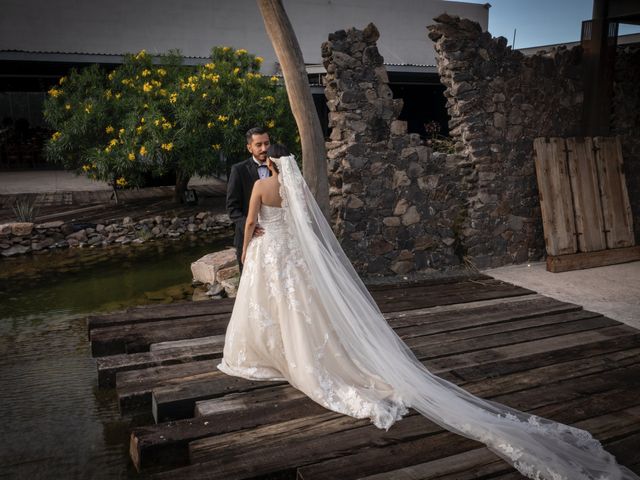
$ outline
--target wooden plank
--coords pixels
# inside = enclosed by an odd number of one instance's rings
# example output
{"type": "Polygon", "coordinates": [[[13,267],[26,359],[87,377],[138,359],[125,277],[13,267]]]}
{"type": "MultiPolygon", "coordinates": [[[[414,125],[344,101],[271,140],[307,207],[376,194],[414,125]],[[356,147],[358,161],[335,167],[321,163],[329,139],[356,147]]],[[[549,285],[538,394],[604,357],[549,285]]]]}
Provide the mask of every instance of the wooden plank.
{"type": "Polygon", "coordinates": [[[141,323],[172,319],[190,318],[200,316],[208,316],[218,314],[230,313],[233,308],[234,299],[227,299],[207,300],[192,302],[183,302],[166,305],[153,305],[134,307],[121,311],[108,314],[88,316],[86,320],[89,333],[95,328],[101,328],[134,323],[141,323]]]}
{"type": "Polygon", "coordinates": [[[182,364],[167,365],[117,373],[116,378],[116,390],[120,412],[124,413],[151,407],[152,403],[151,393],[154,388],[199,380],[214,379],[219,377],[219,372],[215,366],[221,361],[217,358],[213,360],[204,360],[194,361],[182,364]]]}
{"type": "MultiPolygon", "coordinates": [[[[403,338],[422,334],[426,335],[467,329],[483,324],[488,326],[494,323],[501,324],[490,328],[500,329],[517,328],[517,323],[513,326],[505,326],[505,322],[531,318],[533,317],[580,310],[579,306],[560,302],[551,298],[534,295],[532,299],[509,302],[500,305],[500,310],[496,310],[496,304],[492,303],[474,308],[464,308],[460,311],[446,308],[431,311],[427,309],[413,311],[391,320],[393,327],[395,323],[403,325],[395,330],[403,338]],[[418,331],[411,325],[420,325],[418,331]],[[413,312],[421,315],[413,316],[413,312]],[[414,328],[410,332],[407,328],[414,328]]],[[[134,373],[126,373],[127,377],[118,376],[117,390],[121,411],[141,407],[151,402],[151,390],[162,385],[161,377],[154,381],[163,368],[155,368],[134,373]],[[138,376],[145,378],[145,382],[140,382],[138,376]],[[131,381],[125,381],[126,377],[131,381]]],[[[222,344],[219,349],[201,350],[186,349],[184,356],[180,354],[182,350],[177,351],[176,358],[170,356],[161,362],[156,361],[155,356],[145,353],[100,357],[97,362],[104,362],[106,371],[101,375],[111,375],[116,372],[167,364],[189,361],[189,355],[193,356],[193,360],[217,357],[216,352],[221,351],[222,344]],[[117,363],[111,360],[118,359],[117,363]]],[[[558,317],[549,317],[550,321],[558,321],[558,317]]],[[[106,384],[111,378],[105,378],[102,383],[106,384]]],[[[167,367],[174,371],[178,367],[167,367]]],[[[201,342],[206,339],[196,339],[201,342]]]]}
{"type": "Polygon", "coordinates": [[[509,358],[498,358],[497,360],[452,370],[456,378],[467,381],[488,379],[494,377],[500,378],[513,373],[528,371],[534,365],[539,368],[556,364],[562,364],[573,359],[580,360],[592,356],[607,355],[635,348],[640,346],[640,332],[630,327],[626,330],[630,333],[621,337],[617,337],[586,344],[568,345],[564,348],[552,350],[541,349],[532,353],[524,350],[521,356],[509,358]]]}
{"type": "Polygon", "coordinates": [[[229,314],[215,314],[217,315],[202,316],[183,319],[177,322],[173,319],[100,328],[96,328],[91,331],[91,350],[94,357],[127,353],[148,352],[151,344],[174,340],[224,335],[229,321],[229,314]]]}
{"type": "MultiPolygon", "coordinates": [[[[561,324],[529,329],[507,335],[489,335],[470,342],[466,339],[442,344],[440,338],[430,341],[428,336],[417,346],[410,347],[419,360],[429,360],[428,367],[432,372],[437,373],[469,365],[469,356],[475,364],[482,363],[483,359],[490,361],[495,359],[495,352],[501,349],[511,349],[513,356],[519,356],[520,352],[526,350],[527,342],[545,342],[548,337],[555,348],[561,348],[564,342],[575,341],[579,342],[583,331],[605,331],[609,328],[620,328],[608,326],[617,323],[591,312],[573,312],[582,314],[588,318],[572,317],[573,321],[561,324]],[[564,334],[556,338],[559,330],[564,334]],[[467,353],[470,348],[474,349],[473,353],[467,353]],[[570,336],[572,340],[563,340],[570,336]],[[455,361],[449,363],[450,358],[455,361]]],[[[162,386],[152,390],[153,413],[157,423],[170,420],[193,417],[196,402],[221,396],[220,389],[213,381],[193,381],[170,386],[162,386]]],[[[239,383],[238,388],[252,389],[256,386],[239,383]]]]}
{"type": "Polygon", "coordinates": [[[152,344],[149,347],[150,352],[156,352],[162,350],[172,349],[186,347],[192,347],[204,345],[224,345],[225,335],[215,335],[217,336],[200,337],[189,339],[168,341],[152,344]]]}
{"type": "MultiPolygon", "coordinates": [[[[324,413],[325,409],[297,390],[287,385],[252,391],[248,393],[227,395],[218,399],[200,402],[196,406],[197,417],[206,417],[208,422],[205,426],[202,419],[198,418],[160,424],[135,430],[132,435],[132,446],[135,450],[134,462],[141,468],[159,462],[165,463],[161,451],[166,451],[172,464],[185,463],[187,458],[186,449],[189,442],[197,439],[237,430],[304,416],[311,412],[324,413]],[[175,449],[180,450],[180,455],[170,452],[175,449]]],[[[476,395],[487,396],[497,392],[506,393],[557,383],[570,379],[593,374],[640,363],[640,342],[638,348],[631,350],[578,359],[488,380],[477,381],[473,383],[457,383],[476,395]]]]}
{"type": "Polygon", "coordinates": [[[546,262],[547,270],[554,273],[573,270],[591,268],[602,266],[631,262],[640,260],[640,246],[630,246],[632,247],[610,249],[593,252],[554,256],[548,256],[546,262]]]}
{"type": "Polygon", "coordinates": [[[589,344],[616,338],[632,335],[633,330],[629,327],[620,325],[616,326],[567,334],[555,337],[550,337],[476,351],[431,359],[429,365],[430,371],[437,372],[443,370],[456,370],[485,364],[536,355],[581,345],[585,346],[589,344]]]}
{"type": "Polygon", "coordinates": [[[205,415],[198,415],[194,418],[137,428],[132,431],[130,441],[130,455],[134,464],[139,471],[150,467],[186,465],[189,460],[188,445],[192,441],[211,436],[259,426],[328,412],[323,406],[314,402],[293,387],[286,388],[282,387],[270,387],[247,393],[226,395],[218,400],[214,409],[210,401],[205,415]],[[267,392],[271,391],[268,396],[254,394],[267,392]],[[298,401],[301,397],[305,398],[309,401],[298,401]]]}
{"type": "Polygon", "coordinates": [[[556,255],[573,253],[577,252],[577,245],[572,195],[565,153],[565,139],[555,137],[547,138],[540,137],[534,140],[534,157],[546,248],[548,255],[556,255]]]}
{"type": "MultiPolygon", "coordinates": [[[[477,448],[480,444],[476,442],[471,443],[467,440],[449,433],[445,433],[380,448],[369,448],[352,455],[348,455],[298,468],[298,480],[347,480],[365,477],[370,474],[392,470],[422,461],[430,461],[477,448]],[[444,438],[453,446],[450,450],[438,451],[444,438]],[[421,452],[420,458],[416,457],[416,452],[421,452]]],[[[562,415],[553,418],[557,421],[573,425],[588,430],[598,438],[603,440],[628,433],[634,433],[640,430],[640,407],[636,401],[634,405],[611,413],[605,409],[598,417],[591,415],[599,409],[594,406],[586,417],[579,409],[594,405],[587,399],[583,399],[582,408],[572,404],[570,409],[565,410],[562,415]],[[614,429],[619,429],[617,434],[614,429]]],[[[532,413],[549,418],[547,411],[555,409],[556,404],[532,410],[532,413]]],[[[615,409],[614,403],[609,403],[607,407],[615,409]]]]}
{"type": "MultiPolygon", "coordinates": [[[[343,415],[327,414],[253,429],[204,439],[191,444],[192,461],[195,465],[158,476],[162,478],[178,475],[182,478],[204,478],[202,474],[218,475],[224,478],[243,478],[278,471],[324,459],[333,459],[349,455],[348,461],[338,458],[340,467],[333,465],[314,478],[334,478],[347,479],[380,470],[380,458],[394,462],[400,459],[399,465],[404,466],[409,458],[415,459],[415,451],[428,452],[436,458],[474,448],[478,444],[442,430],[421,415],[411,415],[394,425],[393,430],[386,432],[371,425],[363,425],[368,419],[356,420],[343,415]],[[367,461],[361,461],[360,455],[368,456],[367,461]],[[416,450],[416,443],[422,444],[420,450],[416,450]]],[[[594,385],[594,378],[584,377],[571,382],[572,387],[564,386],[561,391],[554,389],[549,396],[547,386],[538,387],[536,395],[527,390],[512,394],[513,403],[520,404],[529,400],[533,406],[536,402],[535,413],[543,415],[551,409],[561,412],[559,421],[571,423],[595,412],[631,402],[638,404],[637,393],[632,395],[628,390],[611,397],[611,403],[600,401],[592,402],[585,392],[601,395],[606,385],[612,386],[640,371],[638,367],[610,373],[594,385]],[[565,392],[557,401],[552,400],[557,392],[565,392]]]]}
{"type": "Polygon", "coordinates": [[[575,214],[575,221],[579,252],[588,252],[606,249],[606,241],[604,220],[602,214],[602,208],[592,139],[588,137],[566,138],[568,156],[567,156],[575,214]]]}
{"type": "Polygon", "coordinates": [[[619,137],[594,137],[594,143],[597,149],[595,156],[600,185],[601,198],[607,243],[607,247],[611,249],[631,246],[635,244],[633,229],[633,219],[626,182],[623,163],[622,151],[619,137]]]}
{"type": "Polygon", "coordinates": [[[136,371],[163,365],[183,364],[189,362],[218,358],[222,356],[224,339],[220,342],[211,342],[204,345],[171,348],[148,352],[115,355],[96,358],[98,374],[98,385],[103,388],[110,388],[116,386],[116,375],[120,372],[136,371]]]}

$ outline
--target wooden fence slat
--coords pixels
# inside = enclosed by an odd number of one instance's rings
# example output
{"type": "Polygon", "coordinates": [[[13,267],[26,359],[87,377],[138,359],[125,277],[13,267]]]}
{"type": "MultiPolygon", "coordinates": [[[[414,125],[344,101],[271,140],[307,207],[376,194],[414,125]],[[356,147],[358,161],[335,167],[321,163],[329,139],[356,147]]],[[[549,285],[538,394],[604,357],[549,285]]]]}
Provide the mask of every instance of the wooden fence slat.
{"type": "Polygon", "coordinates": [[[549,255],[559,255],[577,252],[577,247],[573,203],[571,192],[571,187],[565,154],[565,140],[560,138],[539,138],[534,139],[534,154],[546,249],[549,255]]]}
{"type": "Polygon", "coordinates": [[[594,137],[594,143],[597,148],[595,156],[599,179],[604,221],[606,230],[607,247],[611,249],[634,246],[633,221],[624,172],[621,146],[619,137],[594,137]]]}
{"type": "Polygon", "coordinates": [[[605,227],[602,212],[602,208],[592,140],[589,136],[578,138],[567,138],[566,142],[568,155],[567,155],[575,212],[575,221],[578,243],[578,251],[587,252],[606,249],[605,227]]]}

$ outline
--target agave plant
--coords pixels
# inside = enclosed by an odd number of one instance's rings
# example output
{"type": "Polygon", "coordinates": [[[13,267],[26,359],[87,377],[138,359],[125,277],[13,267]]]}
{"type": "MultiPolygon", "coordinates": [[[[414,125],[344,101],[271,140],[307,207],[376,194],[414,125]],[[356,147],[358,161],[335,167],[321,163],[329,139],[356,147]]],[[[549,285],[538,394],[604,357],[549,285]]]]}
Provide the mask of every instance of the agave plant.
{"type": "Polygon", "coordinates": [[[21,195],[16,198],[13,207],[13,211],[17,221],[22,222],[33,222],[36,217],[38,212],[38,208],[36,205],[36,195],[21,195]]]}

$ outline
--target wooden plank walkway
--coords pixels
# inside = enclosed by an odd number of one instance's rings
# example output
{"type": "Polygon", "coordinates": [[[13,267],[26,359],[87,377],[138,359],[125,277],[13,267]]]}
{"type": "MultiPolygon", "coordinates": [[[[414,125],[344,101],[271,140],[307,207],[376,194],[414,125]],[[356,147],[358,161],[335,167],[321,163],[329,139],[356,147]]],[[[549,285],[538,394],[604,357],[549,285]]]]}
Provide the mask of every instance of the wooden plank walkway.
{"type": "MultiPolygon", "coordinates": [[[[234,300],[222,300],[135,308],[113,314],[88,317],[89,338],[97,361],[99,386],[116,389],[121,413],[152,412],[156,422],[131,431],[130,456],[136,468],[158,479],[349,479],[390,480],[498,478],[504,480],[523,477],[480,444],[445,431],[411,409],[409,414],[386,432],[373,426],[368,419],[359,420],[329,411],[284,382],[256,382],[226,375],[216,369],[224,343],[224,334],[234,300]]],[[[592,431],[625,466],[640,474],[640,332],[601,315],[485,276],[477,276],[390,286],[369,287],[389,323],[422,362],[434,372],[477,395],[592,431]]]]}

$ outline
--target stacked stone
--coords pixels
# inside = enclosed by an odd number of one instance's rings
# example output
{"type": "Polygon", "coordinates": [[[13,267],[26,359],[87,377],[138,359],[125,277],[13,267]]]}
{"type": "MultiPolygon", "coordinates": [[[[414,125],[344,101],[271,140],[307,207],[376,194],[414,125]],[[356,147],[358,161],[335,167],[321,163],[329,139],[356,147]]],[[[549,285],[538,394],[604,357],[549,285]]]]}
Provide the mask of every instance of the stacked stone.
{"type": "Polygon", "coordinates": [[[575,134],[578,130],[582,103],[582,85],[580,79],[580,49],[561,49],[526,57],[508,47],[505,37],[494,38],[474,21],[444,14],[435,19],[437,23],[429,27],[429,37],[434,41],[439,74],[446,89],[447,105],[450,116],[450,134],[455,138],[457,151],[468,159],[471,172],[464,176],[469,202],[469,222],[464,231],[464,243],[470,256],[478,267],[498,266],[540,257],[545,253],[533,154],[533,138],[540,136],[562,136],[575,134]]]}
{"type": "Polygon", "coordinates": [[[618,49],[614,77],[613,104],[611,121],[612,133],[620,135],[627,183],[634,224],[636,244],[640,245],[640,46],[626,46],[618,49]]]}
{"type": "Polygon", "coordinates": [[[196,215],[184,218],[159,216],[134,221],[129,217],[116,221],[93,225],[78,229],[72,224],[59,221],[39,224],[29,223],[13,223],[0,225],[0,254],[6,257],[32,252],[61,248],[97,246],[140,244],[152,239],[176,239],[186,234],[211,233],[228,233],[231,223],[226,214],[213,214],[209,212],[201,212],[196,215]]]}
{"type": "Polygon", "coordinates": [[[402,108],[402,100],[392,98],[386,70],[376,45],[379,33],[372,23],[363,30],[352,29],[334,32],[322,46],[323,63],[327,71],[324,81],[329,112],[329,125],[332,129],[328,150],[331,213],[335,231],[345,251],[358,271],[370,275],[403,274],[435,268],[442,269],[460,264],[463,256],[459,235],[466,208],[459,194],[459,157],[433,153],[416,134],[407,134],[407,122],[396,120],[402,108]]]}

